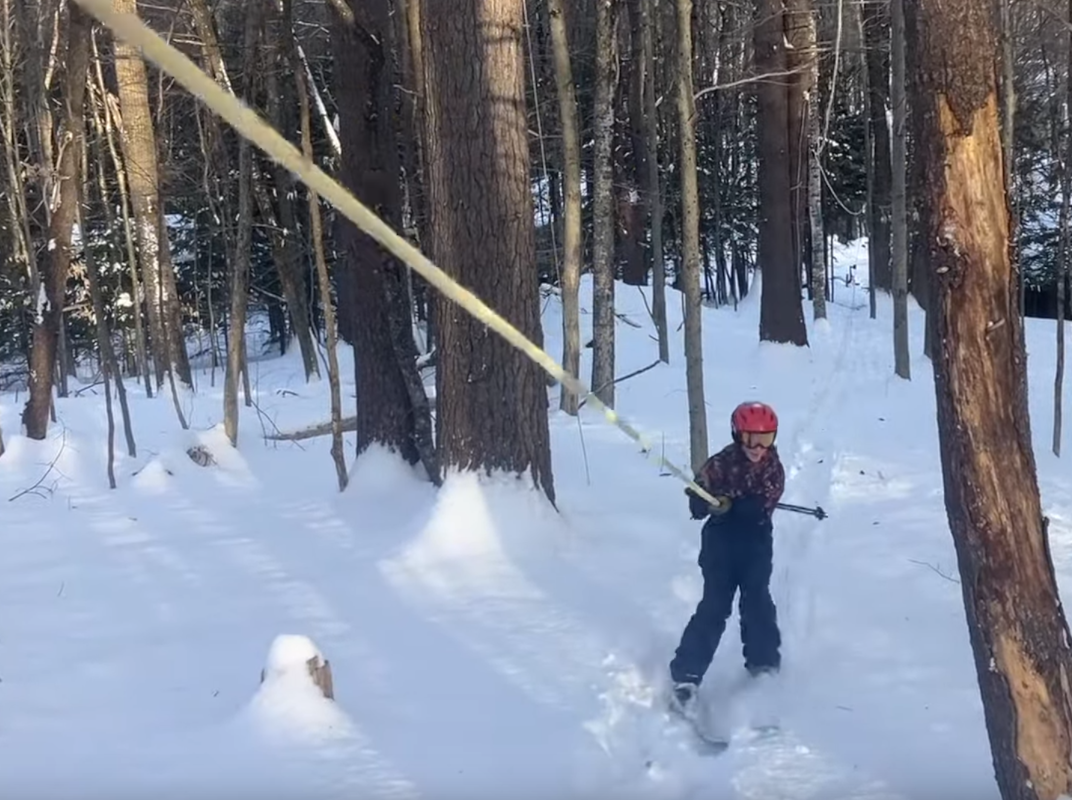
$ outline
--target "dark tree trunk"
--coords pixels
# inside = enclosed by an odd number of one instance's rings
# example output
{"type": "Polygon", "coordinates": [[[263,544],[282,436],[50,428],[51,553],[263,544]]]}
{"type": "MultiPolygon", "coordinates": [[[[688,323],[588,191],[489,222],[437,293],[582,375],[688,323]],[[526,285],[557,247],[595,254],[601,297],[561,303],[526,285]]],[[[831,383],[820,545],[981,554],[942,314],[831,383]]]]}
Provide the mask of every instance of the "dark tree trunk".
{"type": "Polygon", "coordinates": [[[922,210],[930,275],[934,276],[935,379],[946,510],[958,557],[964,603],[999,790],[1004,800],[1053,800],[1072,791],[1072,667],[1068,632],[1055,579],[1040,502],[1027,407],[1025,349],[1009,243],[1010,213],[1006,195],[997,91],[997,39],[990,0],[920,0],[907,49],[920,53],[921,168],[928,179],[922,210]]]}
{"type": "MultiPolygon", "coordinates": [[[[357,449],[359,453],[375,442],[398,452],[409,464],[422,460],[431,479],[437,483],[440,475],[434,459],[428,402],[416,368],[417,347],[413,339],[401,265],[373,239],[339,215],[337,240],[339,249],[339,306],[349,310],[345,317],[354,348],[356,382],[360,399],[357,405],[357,449]]],[[[361,3],[347,0],[354,22],[335,17],[332,28],[341,134],[343,181],[360,199],[397,230],[400,226],[403,200],[400,184],[400,159],[393,120],[392,89],[394,74],[389,58],[392,43],[391,0],[371,0],[361,3]]]]}
{"type": "MultiPolygon", "coordinates": [[[[440,267],[476,293],[531,340],[542,346],[537,277],[534,266],[535,232],[529,177],[530,162],[525,103],[525,63],[522,46],[524,0],[423,0],[422,19],[426,60],[428,168],[434,255],[440,267]]],[[[526,473],[554,500],[549,438],[546,383],[538,367],[458,306],[437,297],[439,356],[437,364],[437,437],[444,466],[456,469],[526,473]]]]}
{"type": "MultiPolygon", "coordinates": [[[[775,79],[757,83],[757,97],[759,221],[758,262],[762,277],[760,332],[760,340],[807,345],[807,332],[803,315],[797,254],[794,250],[793,223],[793,201],[789,133],[789,92],[784,84],[775,79]]],[[[757,5],[757,17],[755,25],[754,59],[757,73],[784,73],[787,66],[782,4],[779,0],[760,0],[757,5]]]]}
{"type": "Polygon", "coordinates": [[[90,21],[77,5],[72,4],[70,8],[65,62],[63,132],[57,174],[59,186],[58,203],[51,216],[49,228],[50,245],[43,278],[43,285],[47,302],[39,305],[33,329],[33,343],[31,348],[29,399],[24,409],[22,419],[28,438],[42,440],[47,434],[52,399],[53,375],[66,295],[66,283],[72,260],[72,231],[81,218],[79,210],[84,134],[84,103],[87,73],[89,66],[89,45],[90,21]]]}
{"type": "Polygon", "coordinates": [[[890,92],[890,13],[888,3],[868,2],[860,6],[863,16],[870,101],[870,125],[874,174],[874,202],[871,207],[870,230],[874,239],[872,279],[876,288],[891,291],[893,287],[891,252],[891,218],[892,174],[890,129],[888,119],[890,92]]]}

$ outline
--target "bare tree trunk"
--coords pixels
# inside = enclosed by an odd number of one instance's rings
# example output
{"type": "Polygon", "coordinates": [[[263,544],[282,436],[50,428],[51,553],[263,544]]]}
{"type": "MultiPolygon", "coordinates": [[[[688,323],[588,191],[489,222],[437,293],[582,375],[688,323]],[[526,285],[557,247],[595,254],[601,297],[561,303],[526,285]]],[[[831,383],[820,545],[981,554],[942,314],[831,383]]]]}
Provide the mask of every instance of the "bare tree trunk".
{"type": "MultiPolygon", "coordinates": [[[[128,455],[132,458],[136,457],[137,452],[126,391],[121,369],[112,344],[111,333],[106,323],[103,298],[100,288],[99,270],[91,248],[86,247],[84,251],[88,283],[97,324],[97,331],[104,378],[114,378],[122,415],[128,455]]],[[[108,195],[101,141],[99,138],[96,152],[99,204],[107,229],[111,230],[115,219],[107,201],[108,195]]],[[[102,127],[99,114],[94,112],[96,126],[99,136],[102,127]]],[[[114,432],[110,431],[109,459],[115,448],[110,439],[114,439],[114,432]]],[[[109,424],[114,429],[109,401],[109,424]]],[[[105,383],[106,391],[109,384],[105,383]]]]}
{"type": "MultiPolygon", "coordinates": [[[[121,130],[126,173],[132,199],[142,268],[147,290],[150,327],[158,388],[163,383],[165,367],[173,371],[177,379],[193,390],[192,377],[183,334],[181,313],[168,241],[161,207],[155,133],[149,105],[146,68],[139,51],[117,37],[114,44],[116,77],[123,118],[121,130]]],[[[136,0],[113,0],[113,9],[119,13],[137,13],[136,0]]]]}
{"type": "Polygon", "coordinates": [[[822,157],[823,149],[821,115],[817,23],[818,10],[813,0],[811,8],[806,9],[808,16],[807,45],[809,52],[809,80],[806,85],[808,130],[808,205],[811,242],[811,270],[810,281],[812,293],[813,319],[826,319],[826,270],[824,246],[825,238],[822,210],[822,157]]]}
{"type": "MultiPolygon", "coordinates": [[[[579,283],[583,257],[582,246],[581,152],[577,105],[575,94],[563,0],[548,0],[555,75],[562,135],[563,182],[565,195],[563,229],[564,254],[561,281],[563,313],[563,365],[567,373],[579,378],[580,355],[579,283]]],[[[570,415],[577,415],[579,400],[576,395],[562,385],[560,400],[560,409],[570,415]]]]}
{"type": "Polygon", "coordinates": [[[935,381],[946,510],[957,553],[967,620],[999,790],[1004,800],[1052,800],[1072,792],[1072,703],[1070,638],[1055,577],[1039,495],[1027,405],[1023,324],[1017,309],[1017,286],[1009,255],[1009,214],[999,126],[994,23],[990,0],[920,0],[917,23],[906,49],[919,52],[923,113],[921,146],[928,183],[922,211],[929,252],[930,273],[935,279],[935,381]]]}
{"type": "Polygon", "coordinates": [[[644,67],[644,112],[648,153],[646,190],[649,210],[652,259],[652,276],[653,316],[658,338],[659,357],[662,362],[669,363],[669,351],[666,303],[666,277],[663,238],[663,209],[659,173],[658,115],[656,106],[655,33],[656,0],[643,0],[643,19],[641,30],[644,67]]]}
{"type": "MultiPolygon", "coordinates": [[[[330,452],[336,469],[339,491],[344,491],[349,483],[345,459],[342,425],[342,406],[338,358],[335,313],[323,244],[323,229],[318,195],[313,189],[307,189],[312,239],[319,288],[325,323],[331,408],[332,442],[330,452]]],[[[288,38],[288,48],[299,100],[302,150],[306,158],[312,161],[314,157],[311,127],[309,94],[305,73],[301,68],[293,32],[291,28],[284,33],[288,38]]],[[[284,18],[291,19],[290,0],[284,0],[284,18]]]]}
{"type": "Polygon", "coordinates": [[[153,398],[153,376],[149,367],[142,310],[142,303],[144,299],[143,284],[139,277],[134,234],[130,217],[130,203],[125,170],[116,140],[116,132],[119,128],[117,102],[114,96],[109,95],[105,81],[94,29],[92,36],[93,59],[96,82],[96,90],[99,95],[100,110],[93,113],[98,132],[105,139],[115,174],[120,200],[127,260],[131,284],[131,299],[135,331],[135,356],[138,371],[143,380],[147,398],[153,398]]]}
{"type": "Polygon", "coordinates": [[[709,447],[704,392],[702,334],[702,307],[700,285],[699,207],[696,157],[695,122],[696,118],[692,74],[692,0],[676,0],[677,24],[677,96],[676,101],[678,114],[682,203],[682,232],[683,266],[681,279],[684,297],[684,341],[690,436],[690,458],[693,469],[698,470],[707,459],[709,447]]]}
{"type": "MultiPolygon", "coordinates": [[[[357,408],[357,451],[359,455],[374,443],[395,451],[411,464],[422,462],[431,481],[438,484],[440,477],[428,400],[416,366],[417,352],[403,272],[405,267],[362,230],[339,217],[337,232],[340,318],[347,318],[353,338],[356,380],[361,392],[357,408]]],[[[400,171],[399,155],[392,115],[394,78],[389,58],[392,46],[391,0],[346,1],[357,23],[350,23],[337,14],[331,26],[337,78],[336,89],[342,147],[341,175],[344,184],[396,228],[401,226],[403,203],[399,181],[400,171]]]]}
{"type": "MultiPolygon", "coordinates": [[[[1070,244],[1069,213],[1072,202],[1072,72],[1070,70],[1066,91],[1066,101],[1064,110],[1066,138],[1061,183],[1062,202],[1059,227],[1060,241],[1056,274],[1056,360],[1054,386],[1054,412],[1052,438],[1052,450],[1057,457],[1061,456],[1063,404],[1063,386],[1065,359],[1065,321],[1066,287],[1069,270],[1070,244]]],[[[1072,27],[1070,27],[1068,38],[1068,67],[1072,70],[1072,27]]],[[[1068,2],[1069,22],[1072,26],[1072,0],[1068,2]]]]}
{"type": "Polygon", "coordinates": [[[905,39],[903,0],[890,0],[891,12],[892,115],[893,129],[892,133],[891,254],[893,274],[893,332],[896,375],[907,380],[911,378],[909,343],[907,298],[908,288],[908,260],[906,190],[907,161],[906,148],[905,39]]]}
{"type": "Polygon", "coordinates": [[[891,206],[891,150],[888,117],[890,61],[889,46],[890,15],[887,2],[867,2],[860,5],[865,48],[868,124],[872,145],[870,156],[873,171],[872,200],[869,210],[871,235],[875,240],[873,252],[874,260],[870,267],[872,284],[878,289],[889,291],[892,287],[890,212],[891,206]]]}
{"type": "Polygon", "coordinates": [[[595,178],[593,205],[593,319],[592,388],[595,395],[609,407],[614,407],[615,333],[615,279],[616,275],[614,187],[612,152],[614,140],[614,101],[618,76],[618,42],[617,29],[619,0],[596,0],[596,47],[593,167],[595,178]]]}
{"type": "MultiPolygon", "coordinates": [[[[421,14],[426,54],[429,189],[435,256],[445,272],[469,287],[540,347],[543,342],[535,261],[535,226],[529,178],[531,166],[525,105],[525,68],[522,39],[525,18],[523,0],[424,0],[421,14]]],[[[439,357],[437,364],[437,436],[443,465],[454,469],[527,475],[554,503],[554,495],[545,380],[535,364],[462,310],[439,297],[438,311],[439,357]]]]}
{"type": "MultiPolygon", "coordinates": [[[[253,207],[253,155],[251,143],[244,137],[238,137],[238,216],[235,249],[231,259],[231,303],[227,349],[227,361],[224,380],[224,424],[225,432],[232,445],[237,447],[239,422],[238,399],[238,380],[245,373],[246,339],[245,335],[251,262],[253,207]]],[[[243,47],[242,96],[250,103],[253,89],[259,39],[260,13],[254,8],[246,15],[243,47]]]]}
{"type": "Polygon", "coordinates": [[[89,66],[89,42],[90,20],[79,7],[71,5],[68,22],[63,95],[64,104],[56,173],[58,183],[57,204],[50,214],[47,273],[43,276],[42,294],[38,297],[30,365],[29,396],[22,418],[28,438],[40,440],[46,438],[52,401],[53,371],[56,361],[56,349],[66,297],[66,283],[71,264],[75,235],[82,241],[85,235],[78,229],[84,138],[84,108],[87,70],[89,66]]]}
{"type": "MultiPolygon", "coordinates": [[[[807,345],[807,331],[803,315],[797,254],[793,252],[792,176],[790,159],[788,89],[780,82],[772,80],[759,83],[756,89],[757,97],[759,221],[758,267],[762,275],[760,325],[760,340],[807,345]]],[[[754,34],[755,65],[758,73],[783,74],[787,65],[782,3],[778,0],[762,0],[757,4],[754,34]]]]}

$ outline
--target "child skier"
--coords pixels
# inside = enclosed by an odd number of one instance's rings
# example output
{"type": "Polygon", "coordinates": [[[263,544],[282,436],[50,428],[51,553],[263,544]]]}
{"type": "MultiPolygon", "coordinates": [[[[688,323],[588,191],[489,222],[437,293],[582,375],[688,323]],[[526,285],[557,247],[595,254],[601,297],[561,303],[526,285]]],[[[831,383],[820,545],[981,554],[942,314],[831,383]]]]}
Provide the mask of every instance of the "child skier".
{"type": "Polygon", "coordinates": [[[772,407],[756,401],[739,404],[730,417],[733,443],[709,458],[696,477],[697,483],[722,502],[716,509],[690,489],[686,489],[692,519],[705,519],[698,561],[704,581],[702,598],[684,630],[670,668],[675,700],[684,709],[695,695],[724,632],[736,591],[740,589],[740,628],[746,670],[754,676],[779,670],[781,639],[769,586],[772,570],[773,542],[772,513],[784,490],[784,470],[774,444],[779,422],[772,407]]]}

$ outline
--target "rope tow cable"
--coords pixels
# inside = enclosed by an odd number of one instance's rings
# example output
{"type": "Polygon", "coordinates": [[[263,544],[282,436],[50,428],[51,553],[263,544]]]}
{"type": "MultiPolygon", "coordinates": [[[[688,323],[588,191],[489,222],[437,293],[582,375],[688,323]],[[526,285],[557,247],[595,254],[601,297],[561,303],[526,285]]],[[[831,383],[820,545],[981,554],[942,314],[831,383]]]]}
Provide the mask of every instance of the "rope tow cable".
{"type": "MultiPolygon", "coordinates": [[[[406,241],[340,184],[318,167],[235,95],[225,90],[188,58],[153,31],[135,14],[114,12],[111,0],[73,0],[81,7],[164,71],[275,161],[290,171],[393,255],[416,271],[445,296],[490,328],[583,400],[603,412],[604,417],[641,446],[643,455],[649,458],[654,454],[651,443],[590,391],[584,383],[568,374],[558,362],[470,291],[456,282],[415,247],[406,241]]],[[[662,456],[654,456],[660,464],[712,505],[718,507],[720,502],[677,466],[662,456]]]]}

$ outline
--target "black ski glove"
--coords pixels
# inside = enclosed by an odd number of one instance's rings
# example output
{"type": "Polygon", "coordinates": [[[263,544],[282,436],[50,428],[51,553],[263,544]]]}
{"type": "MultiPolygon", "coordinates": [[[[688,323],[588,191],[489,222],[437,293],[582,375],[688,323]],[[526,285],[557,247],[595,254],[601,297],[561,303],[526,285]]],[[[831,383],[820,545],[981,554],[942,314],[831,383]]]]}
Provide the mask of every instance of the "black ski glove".
{"type": "Polygon", "coordinates": [[[699,496],[691,487],[686,487],[685,492],[688,497],[690,515],[692,519],[699,520],[703,519],[711,514],[712,509],[708,502],[699,496]]]}
{"type": "Polygon", "coordinates": [[[690,514],[693,519],[703,519],[709,516],[716,517],[721,517],[730,509],[731,505],[729,498],[718,496],[714,496],[720,501],[720,505],[716,507],[711,505],[692,490],[691,487],[687,487],[685,491],[689,499],[689,504],[690,514]]]}

